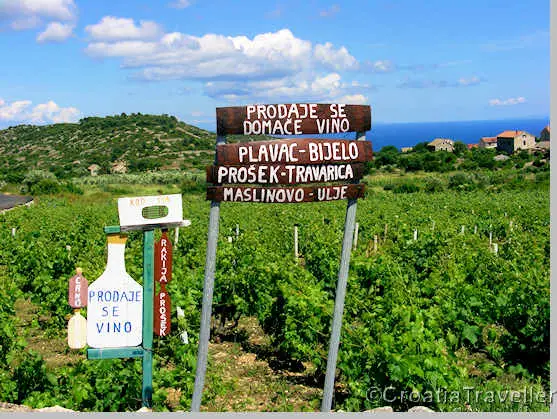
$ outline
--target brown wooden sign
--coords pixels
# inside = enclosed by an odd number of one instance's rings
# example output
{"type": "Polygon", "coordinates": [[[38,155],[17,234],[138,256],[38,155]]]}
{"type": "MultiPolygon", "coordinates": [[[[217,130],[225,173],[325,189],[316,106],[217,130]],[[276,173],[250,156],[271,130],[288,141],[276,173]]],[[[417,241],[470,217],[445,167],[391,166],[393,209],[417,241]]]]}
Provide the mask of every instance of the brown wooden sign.
{"type": "Polygon", "coordinates": [[[170,297],[165,288],[164,283],[161,287],[161,291],[155,295],[154,308],[154,333],[158,336],[164,337],[170,333],[171,327],[171,306],[170,297]]]}
{"type": "Polygon", "coordinates": [[[87,302],[88,282],[85,277],[83,277],[80,269],[78,269],[77,274],[69,279],[69,290],[68,299],[69,305],[73,308],[79,308],[87,306],[87,302]]]}
{"type": "Polygon", "coordinates": [[[372,160],[372,144],[368,141],[343,140],[329,139],[289,139],[287,140],[261,141],[244,143],[220,144],[216,146],[216,163],[229,165],[268,164],[278,163],[287,164],[320,164],[365,162],[372,160]]]}
{"type": "Polygon", "coordinates": [[[171,279],[172,271],[172,244],[167,235],[167,231],[163,231],[161,238],[154,244],[155,262],[154,264],[155,268],[155,281],[164,284],[168,283],[171,279]]]}
{"type": "Polygon", "coordinates": [[[257,105],[217,108],[216,112],[217,120],[217,135],[237,134],[248,135],[288,135],[363,132],[368,131],[371,127],[371,109],[369,105],[323,104],[274,104],[270,105],[257,105]]]}
{"type": "Polygon", "coordinates": [[[206,168],[207,182],[214,184],[292,184],[313,183],[336,182],[358,180],[362,178],[364,171],[364,163],[348,163],[350,164],[298,165],[270,164],[271,165],[257,164],[241,166],[209,166],[206,168]]]}
{"type": "Polygon", "coordinates": [[[349,185],[325,186],[301,187],[286,187],[282,188],[272,187],[217,186],[207,188],[206,200],[230,202],[278,203],[296,203],[322,201],[329,201],[345,199],[356,199],[364,196],[365,188],[363,184],[351,184],[349,185]]]}

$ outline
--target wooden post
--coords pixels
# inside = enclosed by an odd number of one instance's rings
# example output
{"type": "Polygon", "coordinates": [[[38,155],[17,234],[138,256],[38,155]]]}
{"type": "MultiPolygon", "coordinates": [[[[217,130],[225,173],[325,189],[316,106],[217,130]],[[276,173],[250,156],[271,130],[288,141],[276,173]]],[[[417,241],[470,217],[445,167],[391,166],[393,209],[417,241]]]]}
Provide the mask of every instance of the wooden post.
{"type": "Polygon", "coordinates": [[[376,235],[374,235],[374,252],[377,252],[378,248],[378,236],[376,235]]]}
{"type": "Polygon", "coordinates": [[[299,260],[298,241],[298,226],[296,223],[294,226],[294,251],[295,259],[298,263],[299,260]]]}
{"type": "Polygon", "coordinates": [[[11,230],[11,234],[13,238],[14,237],[15,239],[16,232],[16,228],[12,228],[11,230]]]}
{"type": "Polygon", "coordinates": [[[511,220],[509,224],[510,230],[511,231],[513,231],[513,221],[511,220]]]}
{"type": "Polygon", "coordinates": [[[463,224],[461,227],[461,234],[464,234],[465,230],[465,226],[463,224]]]}
{"type": "Polygon", "coordinates": [[[416,229],[414,229],[413,240],[416,241],[417,239],[418,234],[418,230],[416,229]]]}
{"type": "Polygon", "coordinates": [[[498,245],[499,244],[495,243],[493,245],[493,250],[496,256],[498,255],[498,245]]]}
{"type": "Polygon", "coordinates": [[[179,227],[177,227],[175,228],[174,245],[176,246],[178,244],[179,238],[179,227]]]}
{"type": "Polygon", "coordinates": [[[490,230],[489,235],[489,245],[491,248],[492,244],[492,233],[490,230]]]}
{"type": "Polygon", "coordinates": [[[153,320],[154,282],[154,230],[146,230],[144,233],[143,262],[143,328],[142,332],[143,348],[143,369],[142,392],[142,407],[152,408],[152,395],[153,391],[152,384],[152,379],[153,359],[152,355],[153,333],[153,320]]]}
{"type": "Polygon", "coordinates": [[[477,234],[477,225],[475,225],[474,228],[474,234],[477,234]]]}
{"type": "Polygon", "coordinates": [[[359,223],[356,223],[355,225],[354,236],[353,243],[353,247],[354,251],[357,247],[358,239],[359,226],[359,223]]]}
{"type": "Polygon", "coordinates": [[[384,231],[384,237],[383,241],[385,242],[387,239],[388,228],[388,224],[385,224],[384,231]]]}
{"type": "Polygon", "coordinates": [[[236,238],[239,237],[239,224],[236,224],[235,235],[236,233],[236,238]]]}

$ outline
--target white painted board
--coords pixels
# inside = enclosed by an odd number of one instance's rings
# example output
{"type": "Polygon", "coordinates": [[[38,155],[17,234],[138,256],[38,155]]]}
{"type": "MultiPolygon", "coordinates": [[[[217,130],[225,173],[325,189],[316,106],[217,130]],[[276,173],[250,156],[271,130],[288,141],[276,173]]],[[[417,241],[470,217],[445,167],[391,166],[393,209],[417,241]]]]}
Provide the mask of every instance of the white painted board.
{"type": "Polygon", "coordinates": [[[178,223],[182,221],[182,198],[181,194],[172,194],[168,195],[147,196],[133,197],[118,198],[118,209],[120,226],[123,227],[143,225],[153,224],[178,223]],[[145,218],[143,212],[146,207],[157,207],[162,206],[169,208],[166,216],[155,218],[145,218]]]}
{"type": "Polygon", "coordinates": [[[109,244],[107,268],[100,277],[91,284],[88,289],[87,324],[87,344],[93,348],[102,348],[136,346],[140,345],[142,341],[143,288],[126,273],[124,262],[124,244],[109,244]]]}

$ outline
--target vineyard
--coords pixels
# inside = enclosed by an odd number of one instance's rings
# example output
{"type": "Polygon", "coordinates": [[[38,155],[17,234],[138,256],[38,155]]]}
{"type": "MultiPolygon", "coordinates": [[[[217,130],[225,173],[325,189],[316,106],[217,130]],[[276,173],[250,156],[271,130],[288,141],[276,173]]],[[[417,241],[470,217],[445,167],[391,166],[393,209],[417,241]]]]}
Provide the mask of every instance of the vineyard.
{"type": "MultiPolygon", "coordinates": [[[[549,181],[546,171],[490,187],[478,187],[477,176],[450,188],[455,176],[439,175],[437,187],[427,188],[432,179],[392,174],[367,176],[367,198],[358,201],[358,243],[352,254],[338,364],[334,410],[361,411],[388,404],[401,411],[423,403],[435,410],[510,411],[548,411],[547,402],[478,399],[416,402],[399,398],[388,402],[370,396],[370,388],[392,388],[392,393],[456,391],[471,387],[482,392],[531,389],[549,391],[549,248],[550,244],[549,181]]],[[[35,407],[58,405],[81,411],[132,411],[141,406],[141,363],[137,360],[86,361],[85,349],[74,354],[66,347],[58,354],[68,361],[49,365],[40,350],[32,349],[18,325],[18,308],[23,300],[39,308],[29,321],[29,326],[41,331],[46,342],[64,341],[68,316],[72,311],[67,302],[67,283],[78,265],[90,282],[100,276],[106,264],[106,240],[102,227],[118,224],[116,196],[180,192],[179,176],[168,182],[153,176],[151,185],[138,185],[123,176],[109,189],[109,175],[91,185],[81,181],[82,192],[40,196],[32,207],[15,209],[0,216],[0,400],[35,407]]],[[[297,378],[316,390],[299,409],[318,410],[325,368],[346,203],[334,202],[297,205],[222,204],[215,284],[213,340],[249,341],[237,325],[248,318],[261,328],[269,344],[258,348],[246,343],[242,349],[254,352],[274,370],[298,372],[297,378]],[[299,224],[299,258],[294,257],[294,224],[299,224]]],[[[174,248],[174,280],[167,286],[172,299],[172,335],[154,341],[153,410],[189,410],[194,381],[206,245],[209,205],[204,196],[201,176],[182,184],[184,215],[193,225],[181,230],[174,248]],[[179,337],[182,330],[189,332],[187,344],[179,337]],[[178,305],[186,314],[182,319],[175,316],[178,305]]],[[[216,410],[215,400],[226,396],[231,389],[218,383],[226,371],[211,357],[202,409],[216,410]]],[[[127,272],[139,282],[142,277],[142,234],[133,231],[127,243],[126,262],[127,272]]],[[[296,380],[291,380],[283,402],[259,410],[292,410],[296,380]]]]}

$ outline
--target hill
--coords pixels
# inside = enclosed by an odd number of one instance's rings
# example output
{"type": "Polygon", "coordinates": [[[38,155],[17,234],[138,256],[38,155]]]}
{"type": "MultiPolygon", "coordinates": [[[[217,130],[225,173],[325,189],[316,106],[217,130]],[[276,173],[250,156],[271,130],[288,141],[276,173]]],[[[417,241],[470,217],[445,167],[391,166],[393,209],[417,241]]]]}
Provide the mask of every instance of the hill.
{"type": "Polygon", "coordinates": [[[59,178],[64,178],[89,175],[88,167],[93,164],[99,165],[99,173],[109,173],[115,163],[124,163],[130,172],[142,171],[152,169],[202,167],[212,160],[214,149],[215,134],[177,120],[174,116],[134,114],[129,115],[123,114],[115,116],[83,118],[77,123],[63,123],[43,126],[21,125],[0,130],[0,153],[3,157],[0,163],[0,175],[14,181],[32,169],[41,169],[51,171],[59,178]]]}
{"type": "MultiPolygon", "coordinates": [[[[29,125],[20,125],[0,130],[0,178],[12,183],[20,183],[27,172],[36,169],[46,170],[53,173],[60,179],[86,176],[90,174],[88,167],[94,164],[99,166],[98,174],[108,173],[125,165],[127,172],[143,172],[147,170],[170,169],[202,169],[213,160],[216,134],[185,123],[170,115],[123,114],[104,117],[85,117],[77,123],[61,123],[41,126],[29,125]]],[[[229,136],[228,141],[249,141],[269,138],[262,136],[229,136]]]]}

